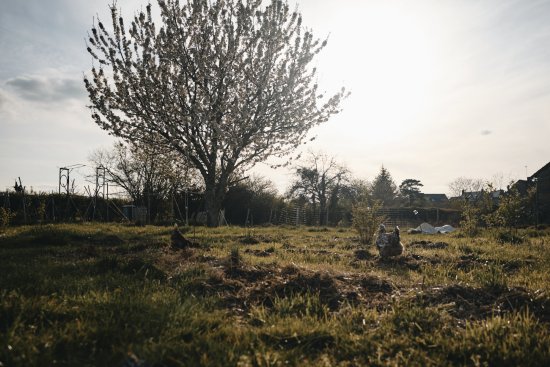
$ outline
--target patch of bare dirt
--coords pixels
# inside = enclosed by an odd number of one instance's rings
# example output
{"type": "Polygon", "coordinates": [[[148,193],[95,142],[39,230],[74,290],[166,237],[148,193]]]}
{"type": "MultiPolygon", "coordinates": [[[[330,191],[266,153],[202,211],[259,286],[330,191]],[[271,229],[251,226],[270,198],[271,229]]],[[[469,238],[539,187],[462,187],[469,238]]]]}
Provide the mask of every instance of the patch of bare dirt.
{"type": "Polygon", "coordinates": [[[412,270],[419,270],[423,264],[432,263],[437,260],[432,259],[415,254],[407,253],[406,255],[396,256],[397,257],[383,258],[378,256],[375,260],[370,261],[370,264],[375,267],[388,268],[393,268],[397,267],[406,268],[412,270]]]}
{"type": "Polygon", "coordinates": [[[272,277],[266,278],[251,287],[247,298],[253,302],[262,304],[266,306],[272,306],[274,299],[281,298],[303,293],[318,294],[321,301],[332,310],[336,310],[345,302],[358,303],[367,303],[374,304],[383,300],[385,302],[393,290],[393,286],[388,282],[380,278],[374,277],[345,274],[332,274],[325,272],[314,272],[290,266],[278,269],[274,272],[272,277]]]}
{"type": "Polygon", "coordinates": [[[508,273],[517,271],[523,267],[528,266],[535,264],[536,260],[531,258],[523,259],[518,259],[506,261],[495,260],[491,259],[485,259],[481,258],[474,254],[469,254],[460,256],[459,260],[455,266],[456,268],[467,272],[473,270],[474,268],[486,266],[490,265],[494,265],[502,267],[502,270],[508,273]]]}
{"type": "Polygon", "coordinates": [[[269,248],[264,250],[254,249],[246,249],[244,252],[244,253],[253,255],[259,257],[268,257],[274,254],[275,249],[272,247],[269,248]]]}
{"type": "Polygon", "coordinates": [[[228,258],[217,263],[206,277],[199,278],[184,282],[184,290],[195,295],[216,295],[220,297],[220,303],[235,312],[243,313],[253,305],[263,305],[270,308],[274,305],[275,299],[289,297],[299,294],[314,294],[319,296],[321,302],[333,311],[337,310],[344,304],[363,304],[380,309],[386,307],[395,288],[389,281],[373,276],[342,273],[315,272],[295,266],[286,266],[282,267],[274,264],[257,265],[253,266],[245,263],[231,264],[228,258]]]}
{"type": "Polygon", "coordinates": [[[461,319],[477,320],[491,316],[528,309],[536,317],[541,321],[546,322],[550,322],[550,299],[542,292],[533,292],[521,287],[515,287],[503,289],[493,288],[477,288],[459,285],[454,285],[446,287],[433,288],[418,297],[420,301],[428,305],[446,305],[451,315],[461,319]]]}
{"type": "Polygon", "coordinates": [[[360,249],[354,251],[354,259],[359,260],[366,260],[373,259],[375,256],[371,254],[370,254],[368,250],[360,249]]]}
{"type": "Polygon", "coordinates": [[[307,248],[288,247],[286,248],[282,247],[288,252],[291,253],[295,253],[307,255],[311,255],[330,256],[338,260],[342,258],[342,254],[338,253],[339,252],[330,251],[325,249],[307,248]]]}
{"type": "Polygon", "coordinates": [[[277,242],[281,239],[280,238],[276,238],[268,235],[262,234],[258,235],[246,235],[238,237],[238,241],[243,244],[248,244],[250,245],[262,243],[270,243],[277,242]]]}
{"type": "Polygon", "coordinates": [[[239,237],[239,243],[250,245],[259,244],[260,242],[259,240],[252,236],[243,236],[239,237]]]}
{"type": "Polygon", "coordinates": [[[433,249],[445,249],[449,247],[449,244],[445,242],[433,242],[422,240],[418,241],[413,241],[407,246],[410,247],[414,248],[433,249]]]}

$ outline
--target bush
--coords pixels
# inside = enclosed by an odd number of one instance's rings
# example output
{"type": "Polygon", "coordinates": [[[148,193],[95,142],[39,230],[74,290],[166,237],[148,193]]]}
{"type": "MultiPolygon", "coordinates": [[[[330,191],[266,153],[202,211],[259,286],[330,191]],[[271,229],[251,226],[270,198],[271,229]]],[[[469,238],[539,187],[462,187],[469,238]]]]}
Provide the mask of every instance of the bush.
{"type": "Polygon", "coordinates": [[[10,209],[5,209],[7,208],[0,207],[0,227],[5,227],[9,226],[10,222],[14,215],[11,211],[10,209]]]}
{"type": "Polygon", "coordinates": [[[460,223],[460,227],[463,233],[467,236],[472,237],[476,236],[479,232],[479,223],[480,213],[479,209],[468,203],[465,203],[463,209],[462,215],[462,219],[460,223]]]}
{"type": "Polygon", "coordinates": [[[367,245],[372,244],[376,233],[380,224],[384,221],[385,217],[378,214],[382,204],[378,201],[374,201],[371,205],[367,200],[353,206],[352,213],[353,217],[352,226],[359,234],[360,242],[367,245]]]}
{"type": "Polygon", "coordinates": [[[518,235],[517,230],[500,230],[496,232],[495,231],[494,237],[496,241],[500,243],[517,244],[522,244],[524,241],[524,237],[522,237],[518,235]]]}

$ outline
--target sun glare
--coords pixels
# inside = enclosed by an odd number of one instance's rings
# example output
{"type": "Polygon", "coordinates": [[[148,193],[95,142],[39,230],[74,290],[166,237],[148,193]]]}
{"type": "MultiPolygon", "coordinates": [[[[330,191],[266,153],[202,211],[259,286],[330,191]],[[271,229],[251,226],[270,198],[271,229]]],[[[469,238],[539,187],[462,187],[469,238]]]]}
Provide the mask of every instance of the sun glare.
{"type": "Polygon", "coordinates": [[[403,133],[415,128],[413,122],[423,114],[430,105],[430,97],[433,93],[438,70],[437,37],[434,16],[425,9],[421,11],[402,4],[398,6],[384,2],[375,7],[369,6],[368,10],[358,12],[341,21],[340,27],[353,27],[355,37],[337,45],[340,55],[353,54],[352,58],[330,60],[332,70],[339,70],[345,76],[344,84],[352,90],[352,100],[360,100],[362,103],[352,103],[361,110],[350,111],[353,115],[361,116],[360,121],[356,121],[359,129],[366,128],[365,121],[377,123],[367,125],[371,135],[376,128],[380,134],[389,134],[397,130],[403,133]]]}
{"type": "Polygon", "coordinates": [[[408,122],[410,118],[419,113],[425,108],[429,100],[430,88],[435,75],[435,66],[434,38],[428,30],[425,24],[425,20],[414,14],[407,14],[399,9],[387,5],[368,15],[365,33],[364,47],[362,51],[362,57],[365,61],[365,74],[363,78],[367,81],[365,92],[372,103],[368,107],[377,118],[392,123],[402,124],[408,122]]]}

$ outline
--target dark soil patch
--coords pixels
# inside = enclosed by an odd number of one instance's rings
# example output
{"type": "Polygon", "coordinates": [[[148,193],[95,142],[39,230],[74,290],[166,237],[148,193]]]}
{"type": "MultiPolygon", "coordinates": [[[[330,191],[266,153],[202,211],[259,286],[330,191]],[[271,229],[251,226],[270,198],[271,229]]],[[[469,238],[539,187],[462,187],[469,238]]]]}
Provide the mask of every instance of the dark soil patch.
{"type": "Polygon", "coordinates": [[[211,296],[216,295],[224,298],[229,298],[236,294],[243,286],[243,283],[237,280],[224,277],[221,273],[214,273],[205,279],[198,278],[186,283],[181,289],[183,292],[192,294],[195,296],[211,296]]]}
{"type": "Polygon", "coordinates": [[[357,260],[368,260],[373,258],[376,256],[371,255],[368,250],[363,250],[359,249],[361,250],[355,250],[354,253],[354,258],[357,260]]]}
{"type": "Polygon", "coordinates": [[[110,246],[114,246],[121,245],[125,243],[125,241],[116,235],[109,235],[93,237],[93,242],[99,245],[110,246]]]}
{"type": "Polygon", "coordinates": [[[268,235],[266,235],[260,234],[262,235],[246,236],[242,236],[238,237],[239,242],[243,244],[247,244],[249,245],[263,243],[269,243],[278,242],[278,239],[268,235]]]}
{"type": "Polygon", "coordinates": [[[281,349],[287,349],[300,348],[307,352],[312,352],[317,353],[322,350],[332,347],[335,343],[335,337],[330,334],[316,331],[316,332],[303,335],[289,335],[285,336],[273,335],[265,333],[261,333],[259,336],[264,342],[270,345],[275,345],[281,349]]]}
{"type": "Polygon", "coordinates": [[[244,253],[253,255],[259,257],[268,257],[274,254],[274,248],[272,248],[272,247],[265,250],[251,249],[246,249],[244,252],[244,253]]]}
{"type": "Polygon", "coordinates": [[[243,281],[249,284],[255,282],[261,281],[268,276],[273,275],[274,270],[269,267],[242,266],[229,266],[231,265],[225,267],[224,273],[226,277],[243,281]]]}
{"type": "Polygon", "coordinates": [[[419,255],[413,254],[409,254],[400,256],[387,258],[376,257],[378,258],[370,262],[374,266],[385,268],[393,268],[397,267],[406,268],[412,270],[420,270],[422,265],[432,261],[429,259],[419,255]]]}
{"type": "Polygon", "coordinates": [[[205,263],[216,261],[218,259],[214,256],[206,255],[199,255],[195,257],[194,260],[198,262],[205,263]]]}
{"type": "Polygon", "coordinates": [[[213,272],[205,278],[199,278],[186,283],[182,291],[199,296],[215,295],[221,298],[219,304],[235,312],[241,314],[254,305],[263,305],[267,307],[273,307],[276,299],[290,297],[300,294],[310,294],[318,296],[322,304],[326,305],[331,311],[337,311],[344,303],[363,304],[379,309],[384,309],[388,305],[394,286],[386,280],[373,276],[361,276],[354,274],[333,274],[326,272],[314,272],[294,266],[281,267],[274,264],[252,266],[245,264],[233,266],[227,262],[219,263],[220,269],[213,272]]]}
{"type": "Polygon", "coordinates": [[[470,254],[468,255],[464,255],[460,256],[458,263],[455,266],[457,269],[465,271],[470,271],[475,268],[477,267],[484,266],[488,265],[489,262],[480,258],[474,254],[470,254]]]}
{"type": "Polygon", "coordinates": [[[503,271],[509,273],[517,271],[525,266],[529,266],[535,264],[536,260],[531,258],[520,260],[501,261],[497,261],[490,259],[483,259],[473,254],[463,255],[455,266],[456,268],[467,272],[479,267],[493,265],[501,266],[503,271]]]}
{"type": "Polygon", "coordinates": [[[285,242],[281,247],[283,249],[293,249],[297,247],[289,243],[285,242]]]}
{"type": "Polygon", "coordinates": [[[245,244],[252,245],[260,243],[260,241],[254,237],[250,236],[243,236],[239,237],[239,243],[245,244]]]}
{"type": "Polygon", "coordinates": [[[410,247],[414,248],[433,249],[445,249],[449,247],[449,244],[445,242],[431,242],[423,240],[419,241],[413,241],[407,246],[410,247]]]}
{"type": "Polygon", "coordinates": [[[271,307],[276,298],[290,297],[297,294],[319,294],[320,301],[333,311],[338,309],[343,304],[347,302],[354,303],[363,303],[378,306],[387,302],[389,296],[394,288],[390,283],[382,279],[375,277],[362,276],[343,274],[336,274],[313,272],[293,267],[287,267],[276,271],[273,275],[251,289],[248,297],[249,301],[271,307]]]}
{"type": "Polygon", "coordinates": [[[287,248],[284,250],[290,253],[295,253],[307,255],[331,256],[338,260],[342,258],[342,254],[336,252],[323,249],[317,249],[311,248],[313,249],[303,248],[287,248]]]}
{"type": "Polygon", "coordinates": [[[503,289],[493,288],[476,288],[458,285],[453,285],[442,288],[435,288],[417,298],[424,303],[430,305],[440,305],[442,304],[450,306],[449,314],[461,319],[479,320],[494,315],[504,314],[527,309],[542,322],[550,322],[550,299],[541,293],[531,292],[521,287],[515,287],[503,289]]]}

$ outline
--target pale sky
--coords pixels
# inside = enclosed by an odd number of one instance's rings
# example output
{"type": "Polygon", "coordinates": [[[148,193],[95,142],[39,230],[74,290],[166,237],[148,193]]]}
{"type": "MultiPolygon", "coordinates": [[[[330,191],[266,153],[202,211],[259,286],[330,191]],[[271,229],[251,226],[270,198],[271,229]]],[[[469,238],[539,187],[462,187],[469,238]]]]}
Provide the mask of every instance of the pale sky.
{"type": "MultiPolygon", "coordinates": [[[[362,0],[297,0],[305,24],[320,38],[329,37],[329,42],[316,62],[320,86],[329,93],[344,86],[353,93],[343,104],[343,112],[311,132],[318,138],[305,149],[321,150],[347,165],[356,177],[372,180],[383,165],[390,171],[397,185],[407,177],[422,180],[424,193],[449,193],[448,184],[459,176],[491,180],[496,174],[503,183],[530,175],[550,160],[550,1],[494,0],[362,0]]],[[[91,150],[111,146],[112,139],[93,122],[86,107],[88,102],[82,78],[92,67],[91,57],[86,52],[85,39],[96,13],[108,23],[110,0],[0,0],[0,191],[12,186],[19,175],[26,186],[36,190],[57,191],[58,167],[86,163],[91,150]]],[[[289,172],[260,166],[254,170],[272,179],[283,193],[291,179],[289,172]]],[[[144,7],[145,1],[118,0],[118,5],[127,16],[144,7]]],[[[80,190],[86,184],[81,176],[92,171],[82,168],[73,175],[80,190]]]]}

